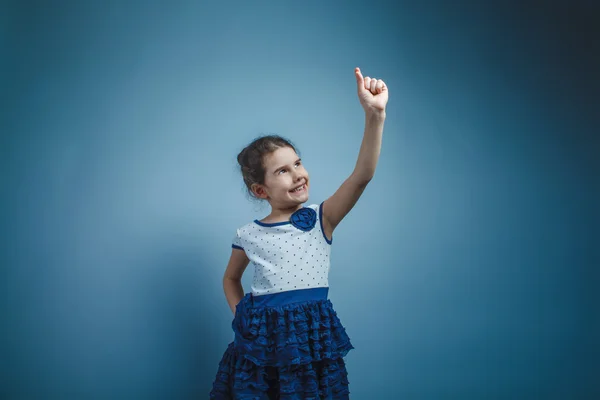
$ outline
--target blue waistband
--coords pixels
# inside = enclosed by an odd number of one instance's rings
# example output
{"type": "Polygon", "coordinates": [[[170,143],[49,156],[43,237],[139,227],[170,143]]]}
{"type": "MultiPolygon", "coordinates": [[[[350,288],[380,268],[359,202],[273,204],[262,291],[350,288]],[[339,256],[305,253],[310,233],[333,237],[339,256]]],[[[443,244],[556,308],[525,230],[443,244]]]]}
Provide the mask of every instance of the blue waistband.
{"type": "Polygon", "coordinates": [[[302,289],[282,292],[280,293],[269,294],[256,296],[252,294],[252,300],[253,306],[267,306],[272,307],[277,306],[281,306],[292,303],[310,301],[327,300],[329,287],[317,287],[319,288],[302,289]]]}

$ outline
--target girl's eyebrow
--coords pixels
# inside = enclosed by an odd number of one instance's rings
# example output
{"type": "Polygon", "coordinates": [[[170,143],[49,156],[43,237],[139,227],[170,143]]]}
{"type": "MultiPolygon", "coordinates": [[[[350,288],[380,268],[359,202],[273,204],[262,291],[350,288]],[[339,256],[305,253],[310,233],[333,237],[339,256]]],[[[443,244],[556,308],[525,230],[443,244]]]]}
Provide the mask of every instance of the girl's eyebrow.
{"type": "MultiPolygon", "coordinates": [[[[281,166],[277,168],[274,171],[275,174],[277,172],[286,166],[281,166]]],[[[294,163],[294,164],[298,162],[299,161],[301,161],[301,158],[298,158],[294,163]]]]}

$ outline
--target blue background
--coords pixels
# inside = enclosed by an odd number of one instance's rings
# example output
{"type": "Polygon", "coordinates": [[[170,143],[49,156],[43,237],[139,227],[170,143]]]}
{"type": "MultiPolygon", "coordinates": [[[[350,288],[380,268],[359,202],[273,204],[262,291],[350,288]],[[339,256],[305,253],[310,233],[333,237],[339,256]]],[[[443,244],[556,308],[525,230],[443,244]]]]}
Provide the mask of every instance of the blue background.
{"type": "MultiPolygon", "coordinates": [[[[499,2],[238,2],[12,2],[4,2],[0,11],[1,64],[0,157],[2,187],[0,275],[0,399],[207,399],[220,357],[234,334],[221,283],[236,228],[271,211],[246,199],[235,155],[256,136],[273,132],[290,138],[298,147],[312,181],[309,203],[320,203],[335,191],[354,168],[364,128],[364,114],[357,97],[353,67],[386,82],[390,91],[381,156],[376,175],[359,202],[334,233],[329,294],[355,346],[347,358],[352,399],[583,399],[600,397],[598,294],[598,133],[594,115],[598,110],[598,7],[591,1],[558,6],[499,2]]],[[[250,270],[242,280],[249,291],[250,270]]]]}

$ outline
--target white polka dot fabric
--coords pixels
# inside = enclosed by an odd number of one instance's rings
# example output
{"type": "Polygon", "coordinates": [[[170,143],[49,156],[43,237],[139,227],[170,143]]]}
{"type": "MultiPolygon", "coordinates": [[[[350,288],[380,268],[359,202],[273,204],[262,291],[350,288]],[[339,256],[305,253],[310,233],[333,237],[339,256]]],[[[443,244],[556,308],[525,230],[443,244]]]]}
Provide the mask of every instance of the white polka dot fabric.
{"type": "Polygon", "coordinates": [[[268,224],[256,220],[237,229],[236,234],[233,240],[232,247],[244,250],[250,261],[249,266],[254,266],[254,276],[251,290],[254,296],[277,293],[285,291],[321,287],[328,287],[328,276],[330,265],[331,240],[324,236],[321,219],[322,203],[306,206],[316,211],[317,219],[314,228],[307,232],[297,228],[289,222],[283,222],[268,224]]]}

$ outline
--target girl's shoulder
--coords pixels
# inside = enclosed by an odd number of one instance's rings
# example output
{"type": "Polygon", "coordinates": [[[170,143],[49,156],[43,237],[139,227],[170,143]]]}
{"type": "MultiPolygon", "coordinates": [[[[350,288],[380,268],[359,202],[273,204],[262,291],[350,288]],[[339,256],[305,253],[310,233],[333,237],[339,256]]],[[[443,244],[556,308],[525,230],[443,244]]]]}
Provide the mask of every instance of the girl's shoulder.
{"type": "Polygon", "coordinates": [[[316,211],[318,212],[319,206],[320,208],[320,203],[313,203],[315,204],[311,204],[307,206],[304,206],[310,208],[311,208],[316,211]]]}

